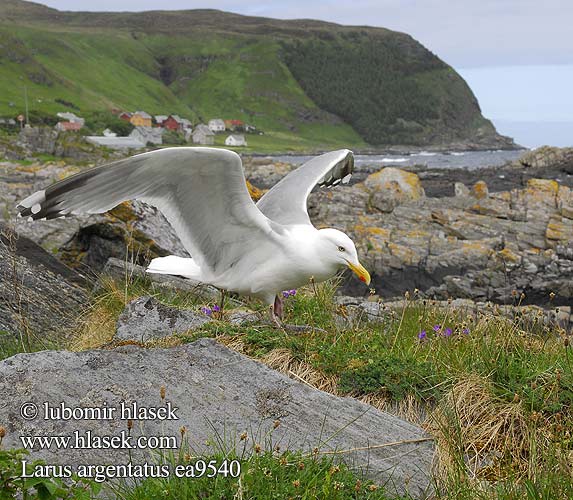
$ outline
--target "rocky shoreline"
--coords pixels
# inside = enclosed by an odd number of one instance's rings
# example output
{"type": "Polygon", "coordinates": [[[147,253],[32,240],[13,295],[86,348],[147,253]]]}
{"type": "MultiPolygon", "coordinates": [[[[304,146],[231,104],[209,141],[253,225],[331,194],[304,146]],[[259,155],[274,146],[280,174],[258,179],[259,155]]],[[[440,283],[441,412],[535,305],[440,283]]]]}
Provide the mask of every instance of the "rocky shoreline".
{"type": "MultiPolygon", "coordinates": [[[[543,148],[525,154],[519,161],[499,167],[468,171],[460,169],[362,168],[354,175],[350,186],[331,190],[317,190],[308,200],[311,218],[317,227],[332,226],[344,230],[354,238],[361,258],[372,273],[374,293],[385,299],[402,296],[408,290],[419,289],[423,296],[439,300],[455,298],[512,305],[516,294],[525,294],[524,303],[569,310],[573,296],[573,152],[569,149],[543,148]]],[[[110,256],[144,266],[155,255],[186,254],[177,237],[157,210],[139,203],[126,203],[107,214],[32,223],[18,221],[17,232],[38,243],[65,263],[88,276],[100,273],[110,256]]],[[[73,173],[78,169],[64,164],[24,165],[3,162],[0,166],[0,198],[4,204],[1,213],[5,222],[14,222],[14,206],[18,201],[55,180],[73,173]]],[[[245,158],[245,172],[255,199],[295,167],[286,163],[270,163],[264,158],[245,158]]],[[[348,276],[341,289],[342,294],[367,297],[369,291],[348,276]]]]}

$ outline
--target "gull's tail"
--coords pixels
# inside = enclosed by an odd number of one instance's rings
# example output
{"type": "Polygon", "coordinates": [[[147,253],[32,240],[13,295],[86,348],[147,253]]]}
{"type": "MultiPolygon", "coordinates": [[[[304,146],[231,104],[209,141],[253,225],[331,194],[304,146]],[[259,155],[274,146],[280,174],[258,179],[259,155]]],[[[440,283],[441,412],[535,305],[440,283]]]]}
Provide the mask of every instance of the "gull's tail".
{"type": "Polygon", "coordinates": [[[146,271],[152,273],[176,275],[181,276],[199,281],[202,281],[201,277],[202,277],[201,269],[192,258],[184,258],[172,255],[169,256],[156,258],[152,260],[146,271]]]}

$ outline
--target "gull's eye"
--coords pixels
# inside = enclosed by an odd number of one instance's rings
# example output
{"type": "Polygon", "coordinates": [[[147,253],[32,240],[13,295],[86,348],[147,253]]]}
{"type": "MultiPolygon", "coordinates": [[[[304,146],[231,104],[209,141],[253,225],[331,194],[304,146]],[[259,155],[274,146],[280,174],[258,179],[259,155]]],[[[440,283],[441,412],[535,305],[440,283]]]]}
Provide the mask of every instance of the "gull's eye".
{"type": "Polygon", "coordinates": [[[344,247],[342,246],[338,246],[338,251],[343,252],[345,252],[346,251],[344,247]]]}

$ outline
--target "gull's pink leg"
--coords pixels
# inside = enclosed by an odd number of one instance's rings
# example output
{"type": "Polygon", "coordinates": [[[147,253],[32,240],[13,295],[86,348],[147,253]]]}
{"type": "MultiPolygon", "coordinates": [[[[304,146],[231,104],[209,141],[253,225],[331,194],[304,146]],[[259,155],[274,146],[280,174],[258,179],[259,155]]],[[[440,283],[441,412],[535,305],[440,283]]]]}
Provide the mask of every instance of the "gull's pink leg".
{"type": "Polygon", "coordinates": [[[273,308],[274,314],[280,319],[284,318],[283,317],[283,298],[276,294],[273,308]]]}
{"type": "Polygon", "coordinates": [[[271,322],[277,327],[282,329],[283,327],[280,321],[282,317],[283,309],[282,299],[277,295],[273,304],[269,307],[270,313],[271,322]]]}

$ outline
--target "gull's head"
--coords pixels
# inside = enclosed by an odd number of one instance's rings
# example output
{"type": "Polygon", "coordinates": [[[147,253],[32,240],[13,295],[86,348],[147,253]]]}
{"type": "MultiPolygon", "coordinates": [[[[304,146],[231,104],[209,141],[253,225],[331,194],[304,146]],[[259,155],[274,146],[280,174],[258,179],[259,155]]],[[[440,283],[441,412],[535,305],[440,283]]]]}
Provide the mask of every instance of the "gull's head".
{"type": "Polygon", "coordinates": [[[360,264],[354,242],[344,233],[338,230],[330,228],[318,230],[323,244],[323,256],[334,264],[341,268],[345,267],[349,267],[358,277],[362,281],[368,286],[371,280],[370,275],[366,269],[360,264]]]}

